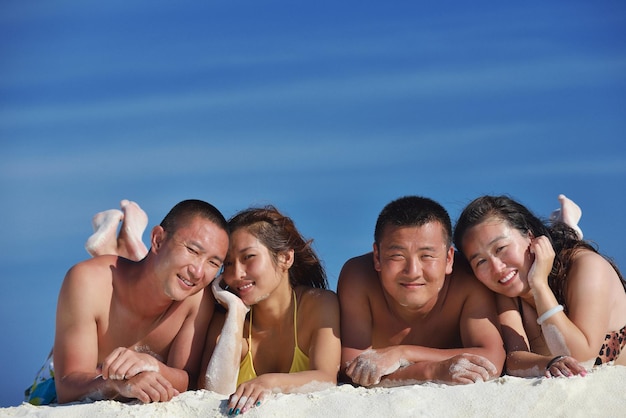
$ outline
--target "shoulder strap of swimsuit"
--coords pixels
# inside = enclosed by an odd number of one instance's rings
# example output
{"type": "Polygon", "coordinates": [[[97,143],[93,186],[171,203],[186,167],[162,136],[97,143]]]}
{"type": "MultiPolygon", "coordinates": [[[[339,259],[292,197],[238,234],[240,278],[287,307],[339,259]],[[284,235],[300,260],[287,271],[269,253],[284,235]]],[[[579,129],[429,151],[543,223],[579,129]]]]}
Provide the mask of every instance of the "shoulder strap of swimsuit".
{"type": "Polygon", "coordinates": [[[293,294],[294,302],[294,335],[295,347],[298,347],[297,336],[297,299],[296,295],[295,290],[292,290],[293,294]]]}
{"type": "Polygon", "coordinates": [[[249,324],[248,343],[248,351],[251,352],[252,348],[252,318],[253,308],[251,305],[249,315],[249,324]]]}

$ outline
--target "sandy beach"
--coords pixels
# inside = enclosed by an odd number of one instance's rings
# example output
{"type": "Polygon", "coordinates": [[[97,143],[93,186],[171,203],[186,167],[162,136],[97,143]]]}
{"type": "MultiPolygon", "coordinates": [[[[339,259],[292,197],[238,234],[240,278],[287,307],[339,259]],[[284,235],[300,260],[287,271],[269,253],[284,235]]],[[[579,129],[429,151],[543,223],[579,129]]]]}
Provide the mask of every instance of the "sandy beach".
{"type": "MultiPolygon", "coordinates": [[[[400,416],[407,417],[529,417],[623,417],[626,410],[626,366],[606,366],[594,370],[584,377],[560,378],[521,378],[506,376],[489,382],[460,386],[451,386],[429,383],[390,388],[356,388],[349,385],[344,385],[307,394],[276,394],[259,407],[244,413],[248,417],[326,417],[343,416],[366,417],[400,416]]],[[[183,393],[167,403],[141,404],[125,404],[114,401],[102,401],[54,406],[33,406],[28,404],[0,409],[0,417],[57,417],[61,418],[96,417],[227,417],[226,397],[215,393],[202,390],[183,393]]]]}

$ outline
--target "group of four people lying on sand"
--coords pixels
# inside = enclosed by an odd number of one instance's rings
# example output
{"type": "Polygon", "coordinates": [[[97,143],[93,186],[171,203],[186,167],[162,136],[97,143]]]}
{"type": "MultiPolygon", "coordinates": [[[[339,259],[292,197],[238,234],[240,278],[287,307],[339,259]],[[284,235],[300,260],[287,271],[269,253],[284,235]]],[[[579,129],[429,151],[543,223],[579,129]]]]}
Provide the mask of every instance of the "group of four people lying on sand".
{"type": "Polygon", "coordinates": [[[577,226],[582,210],[564,195],[550,222],[544,222],[508,196],[481,196],[464,208],[453,230],[447,210],[433,200],[417,196],[404,196],[385,205],[375,225],[373,252],[347,260],[340,273],[336,293],[328,289],[325,271],[309,240],[303,238],[291,219],[271,206],[245,209],[227,221],[213,205],[196,199],[179,202],[151,232],[148,249],[141,239],[149,219],[136,203],[124,199],[120,208],[98,213],[93,220],[94,232],[85,246],[94,257],[70,268],[59,293],[51,380],[40,375],[28,392],[32,403],[69,402],[84,399],[136,399],[142,402],[167,401],[184,390],[205,388],[229,396],[229,413],[238,414],[261,404],[271,392],[307,392],[346,382],[362,386],[407,384],[430,381],[455,385],[494,379],[504,373],[521,377],[584,375],[594,364],[626,364],[620,353],[626,342],[626,294],[624,281],[617,267],[585,240],[577,226]]]}

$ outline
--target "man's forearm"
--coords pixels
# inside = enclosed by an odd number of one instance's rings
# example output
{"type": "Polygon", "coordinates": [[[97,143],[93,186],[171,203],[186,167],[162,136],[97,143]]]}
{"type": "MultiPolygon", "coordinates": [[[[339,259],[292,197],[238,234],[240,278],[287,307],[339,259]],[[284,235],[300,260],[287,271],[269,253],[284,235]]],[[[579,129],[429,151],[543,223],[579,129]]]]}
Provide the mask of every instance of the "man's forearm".
{"type": "Polygon", "coordinates": [[[114,383],[110,380],[103,379],[101,375],[95,373],[91,374],[85,373],[74,373],[63,377],[55,377],[55,384],[59,403],[65,403],[78,401],[86,399],[92,399],[96,400],[103,399],[110,399],[114,398],[119,394],[116,389],[114,383]]]}
{"type": "Polygon", "coordinates": [[[420,361],[415,363],[411,363],[403,367],[401,367],[392,373],[383,377],[380,381],[392,382],[397,381],[403,384],[410,381],[422,382],[435,380],[434,367],[437,362],[435,361],[420,361]]]}
{"type": "Polygon", "coordinates": [[[159,368],[159,373],[168,380],[175,389],[181,393],[186,391],[190,389],[189,384],[192,378],[186,370],[170,367],[162,363],[159,368]]]}

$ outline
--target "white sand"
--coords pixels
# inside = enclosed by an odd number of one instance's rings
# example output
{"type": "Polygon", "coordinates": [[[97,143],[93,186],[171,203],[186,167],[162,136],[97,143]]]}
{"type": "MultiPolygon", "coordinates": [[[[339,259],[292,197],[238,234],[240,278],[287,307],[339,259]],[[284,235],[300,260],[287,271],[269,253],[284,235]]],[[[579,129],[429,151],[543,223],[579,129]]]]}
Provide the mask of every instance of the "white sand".
{"type": "MultiPolygon", "coordinates": [[[[449,386],[430,383],[393,388],[357,388],[347,385],[308,394],[279,394],[269,399],[262,405],[247,412],[245,417],[334,417],[338,416],[371,417],[401,416],[412,417],[535,417],[626,417],[626,366],[610,366],[596,369],[585,377],[561,378],[533,378],[525,379],[506,376],[490,382],[461,386],[449,386]]],[[[23,417],[59,417],[64,418],[93,417],[225,417],[227,411],[225,397],[208,391],[194,391],[181,394],[170,402],[141,405],[137,404],[124,404],[114,401],[104,401],[58,406],[37,407],[28,404],[0,409],[0,416],[23,417]]]]}

